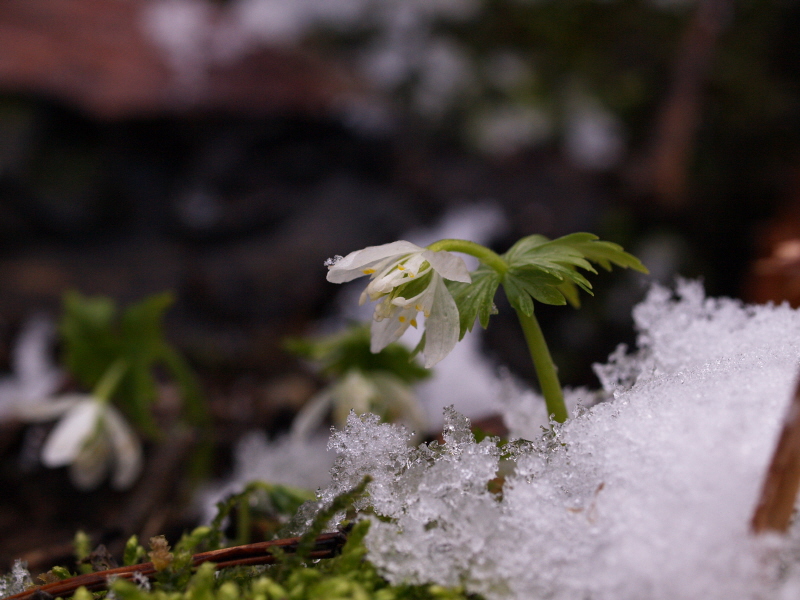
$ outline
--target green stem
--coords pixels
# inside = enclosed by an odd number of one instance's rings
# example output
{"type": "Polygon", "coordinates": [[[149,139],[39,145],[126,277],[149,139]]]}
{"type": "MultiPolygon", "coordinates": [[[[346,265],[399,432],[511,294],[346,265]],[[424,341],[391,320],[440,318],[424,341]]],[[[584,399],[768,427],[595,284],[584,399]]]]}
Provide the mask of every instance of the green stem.
{"type": "Polygon", "coordinates": [[[108,367],[99,381],[95,386],[93,391],[93,395],[105,402],[109,401],[111,395],[114,391],[128,368],[127,362],[121,358],[115,361],[108,367]]]}
{"type": "Polygon", "coordinates": [[[238,504],[237,527],[237,545],[244,545],[250,543],[251,516],[250,503],[250,494],[245,494],[240,499],[238,504]]]}
{"type": "MultiPolygon", "coordinates": [[[[517,311],[520,322],[523,330],[546,403],[548,412],[558,422],[563,422],[567,419],[568,415],[556,369],[551,357],[539,324],[534,314],[527,316],[523,313],[517,311]]],[[[476,257],[483,263],[496,271],[502,278],[508,270],[508,265],[503,258],[488,248],[470,241],[455,239],[442,239],[426,247],[433,251],[450,251],[463,253],[476,257]]]]}
{"type": "Polygon", "coordinates": [[[507,263],[497,254],[491,250],[483,246],[476,243],[464,240],[454,239],[442,239],[426,247],[433,251],[450,251],[464,253],[478,258],[480,261],[493,269],[501,275],[505,274],[508,269],[507,263]]]}
{"type": "Polygon", "coordinates": [[[548,414],[552,416],[555,421],[562,423],[568,418],[568,414],[556,369],[551,357],[538,321],[533,313],[529,317],[517,310],[518,315],[535,368],[542,392],[545,398],[548,414]]]}

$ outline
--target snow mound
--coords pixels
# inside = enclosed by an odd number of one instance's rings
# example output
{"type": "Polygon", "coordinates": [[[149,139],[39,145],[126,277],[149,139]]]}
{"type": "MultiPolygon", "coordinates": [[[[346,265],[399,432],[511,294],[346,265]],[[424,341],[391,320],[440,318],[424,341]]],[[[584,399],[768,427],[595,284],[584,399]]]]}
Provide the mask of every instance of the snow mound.
{"type": "MultiPolygon", "coordinates": [[[[320,492],[323,503],[357,484],[366,473],[374,477],[362,506],[375,512],[367,541],[370,559],[390,581],[460,585],[489,599],[526,598],[636,600],[794,598],[800,590],[798,528],[787,537],[751,535],[749,524],[796,380],[800,358],[800,312],[785,306],[747,306],[733,300],[706,298],[700,284],[680,281],[675,292],[656,286],[634,314],[639,333],[638,348],[632,355],[619,348],[607,364],[596,367],[609,400],[575,412],[570,420],[531,440],[518,439],[500,448],[492,438],[476,443],[466,418],[445,408],[444,443],[409,447],[409,433],[399,426],[379,423],[376,417],[351,415],[344,430],[333,435],[328,446],[339,453],[331,485],[320,492]],[[496,476],[505,477],[500,492],[496,476]]],[[[526,420],[517,406],[507,420],[526,420]]]]}

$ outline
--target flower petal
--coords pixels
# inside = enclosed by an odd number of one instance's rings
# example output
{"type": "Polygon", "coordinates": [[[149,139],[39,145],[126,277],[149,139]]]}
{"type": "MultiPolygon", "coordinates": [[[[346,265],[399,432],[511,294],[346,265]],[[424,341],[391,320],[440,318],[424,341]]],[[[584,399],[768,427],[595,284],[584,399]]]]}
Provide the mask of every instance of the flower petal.
{"type": "Polygon", "coordinates": [[[430,368],[444,358],[455,346],[458,341],[459,333],[459,315],[456,303],[447,289],[443,279],[435,276],[431,286],[435,286],[433,291],[434,295],[430,315],[425,322],[426,339],[424,351],[424,367],[430,368]]]}
{"type": "Polygon", "coordinates": [[[82,401],[68,411],[55,427],[47,439],[43,448],[41,457],[43,464],[49,467],[56,467],[65,465],[73,462],[90,436],[98,425],[99,411],[102,407],[96,400],[90,398],[82,401]]]}
{"type": "Polygon", "coordinates": [[[372,246],[352,252],[328,268],[327,281],[334,283],[343,283],[365,275],[364,270],[389,257],[423,251],[421,247],[409,242],[402,240],[378,246],[372,246]]]}
{"type": "Polygon", "coordinates": [[[141,444],[137,436],[117,410],[111,406],[107,406],[105,416],[106,431],[114,451],[115,466],[112,478],[112,486],[116,489],[126,489],[132,484],[141,472],[143,460],[141,444]]]}
{"type": "Polygon", "coordinates": [[[87,491],[94,489],[101,483],[108,470],[112,452],[109,441],[104,431],[95,431],[93,435],[85,442],[70,466],[70,478],[73,484],[80,490],[87,491]]]}
{"type": "Polygon", "coordinates": [[[378,320],[374,319],[371,326],[371,342],[370,349],[372,353],[378,353],[391,343],[399,339],[402,335],[412,323],[417,313],[416,309],[401,309],[398,307],[391,316],[378,320]]]}
{"type": "Polygon", "coordinates": [[[351,370],[335,387],[333,391],[334,397],[334,421],[339,424],[344,424],[351,410],[358,414],[363,414],[375,409],[373,405],[376,398],[380,396],[372,380],[356,370],[351,370]]]}
{"type": "Polygon", "coordinates": [[[40,422],[49,421],[60,416],[81,402],[92,398],[84,394],[71,394],[57,397],[51,400],[43,398],[39,400],[21,400],[14,408],[14,413],[16,417],[23,421],[30,422],[40,422]]]}
{"type": "Polygon", "coordinates": [[[427,249],[422,255],[440,275],[446,279],[467,283],[471,283],[471,278],[464,260],[460,257],[452,253],[445,251],[434,252],[427,249]]]}
{"type": "Polygon", "coordinates": [[[332,393],[330,388],[326,388],[308,400],[294,418],[291,428],[291,438],[295,440],[303,440],[309,437],[314,430],[324,422],[325,417],[329,410],[333,399],[332,393]]]}

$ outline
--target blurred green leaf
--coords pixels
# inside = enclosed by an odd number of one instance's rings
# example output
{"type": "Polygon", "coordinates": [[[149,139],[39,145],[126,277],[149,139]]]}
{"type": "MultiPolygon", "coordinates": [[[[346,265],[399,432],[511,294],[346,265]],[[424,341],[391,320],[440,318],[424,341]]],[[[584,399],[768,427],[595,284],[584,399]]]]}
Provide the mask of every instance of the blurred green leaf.
{"type": "Polygon", "coordinates": [[[64,347],[64,364],[80,384],[92,390],[115,362],[123,363],[126,369],[114,391],[113,397],[143,432],[153,437],[158,435],[158,428],[150,410],[157,396],[157,381],[153,370],[160,364],[179,386],[184,404],[184,415],[191,424],[204,425],[208,421],[206,408],[199,385],[189,367],[181,356],[165,339],[162,324],[164,314],[173,301],[172,294],[166,292],[150,296],[126,309],[121,316],[112,299],[101,297],[87,297],[73,290],[64,295],[64,309],[60,329],[64,347]]]}
{"type": "Polygon", "coordinates": [[[353,324],[340,333],[318,338],[290,338],[284,341],[285,348],[296,355],[319,363],[323,374],[339,379],[354,368],[364,373],[380,371],[389,371],[406,383],[411,384],[429,377],[432,373],[413,360],[413,354],[401,344],[393,343],[377,354],[370,352],[370,328],[362,324],[353,324]]]}

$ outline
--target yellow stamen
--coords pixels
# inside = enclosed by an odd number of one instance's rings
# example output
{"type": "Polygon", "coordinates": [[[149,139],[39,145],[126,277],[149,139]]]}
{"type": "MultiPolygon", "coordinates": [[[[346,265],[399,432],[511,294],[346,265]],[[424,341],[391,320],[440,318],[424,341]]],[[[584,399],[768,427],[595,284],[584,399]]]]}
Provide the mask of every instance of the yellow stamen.
{"type": "Polygon", "coordinates": [[[415,310],[418,311],[423,311],[423,307],[419,304],[416,304],[415,306],[415,310]]]}
{"type": "Polygon", "coordinates": [[[397,268],[398,270],[403,271],[405,270],[405,267],[402,265],[398,265],[397,268]]]}
{"type": "Polygon", "coordinates": [[[375,273],[375,269],[368,269],[370,268],[362,270],[362,273],[367,274],[371,274],[375,273]]]}
{"type": "Polygon", "coordinates": [[[403,316],[401,316],[397,319],[402,323],[404,323],[406,320],[407,319],[403,316]]]}
{"type": "Polygon", "coordinates": [[[416,319],[411,319],[410,324],[411,325],[415,328],[417,328],[418,325],[416,319]]]}

